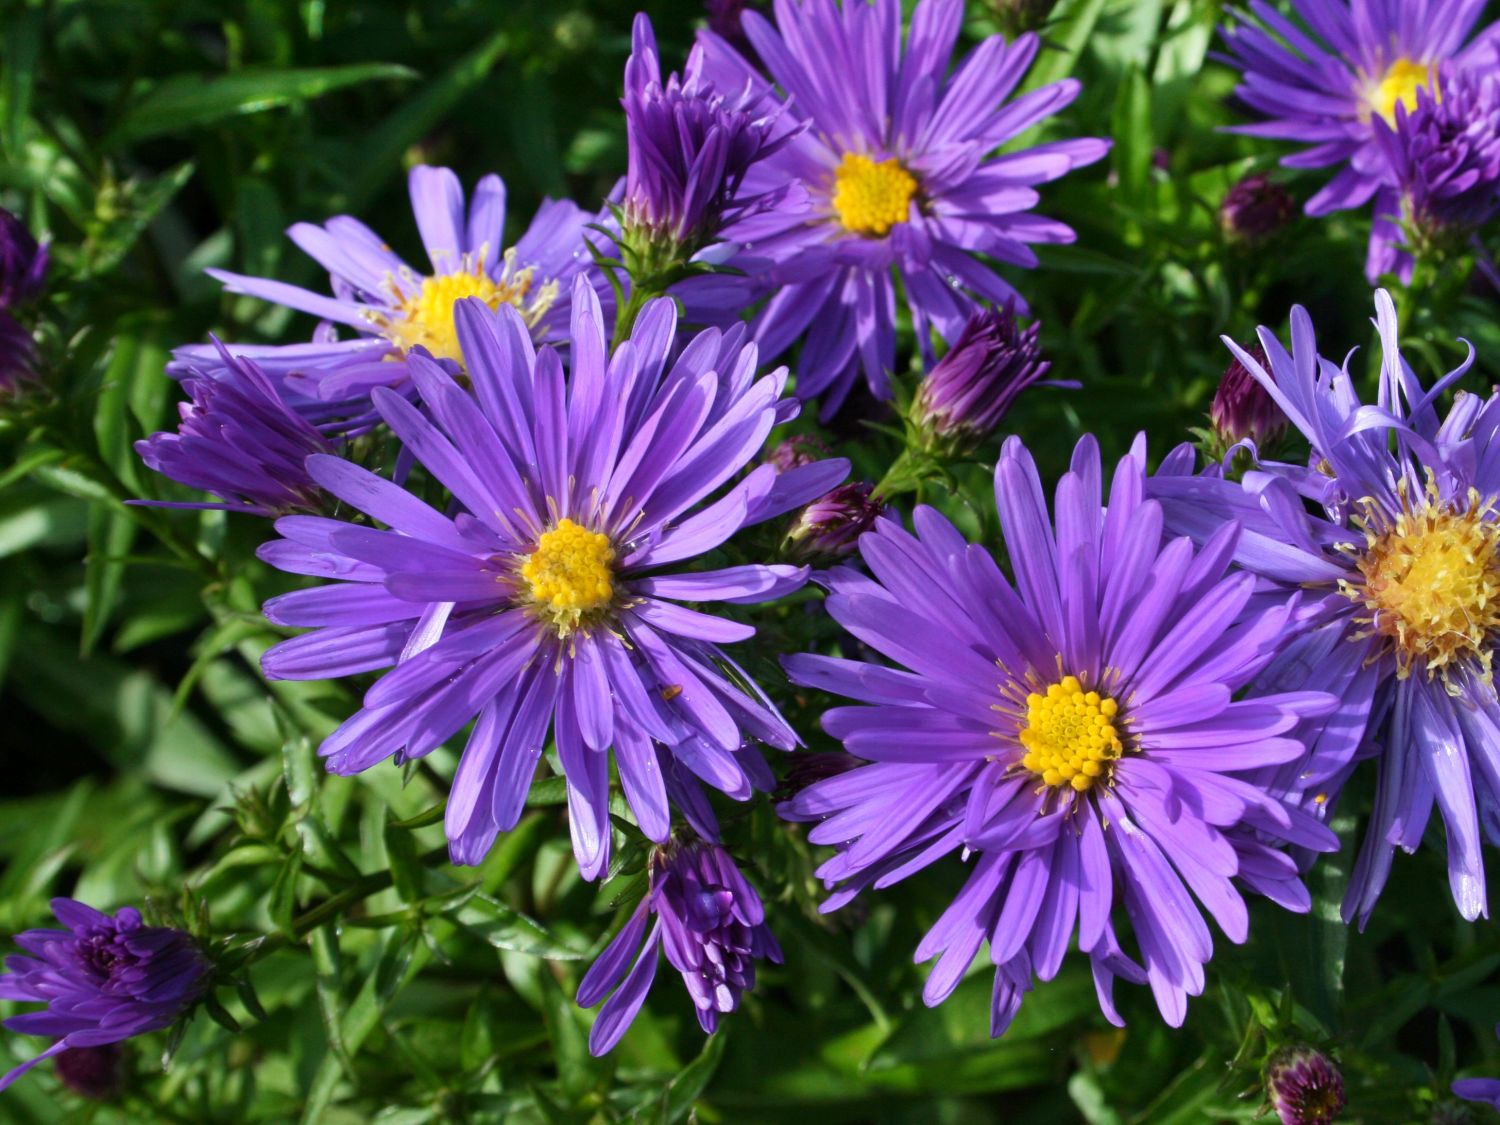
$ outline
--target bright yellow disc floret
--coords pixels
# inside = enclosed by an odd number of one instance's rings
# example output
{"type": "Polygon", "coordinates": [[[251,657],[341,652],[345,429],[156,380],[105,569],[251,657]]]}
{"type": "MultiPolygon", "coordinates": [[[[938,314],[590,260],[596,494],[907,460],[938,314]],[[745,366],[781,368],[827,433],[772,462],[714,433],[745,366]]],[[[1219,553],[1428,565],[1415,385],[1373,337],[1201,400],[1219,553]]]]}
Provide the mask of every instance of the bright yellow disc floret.
{"type": "Polygon", "coordinates": [[[499,276],[492,276],[484,267],[483,260],[465,261],[460,271],[423,278],[417,293],[401,298],[394,316],[379,321],[382,333],[403,352],[417,346],[425,347],[433,356],[463,362],[455,326],[454,304],[464,298],[477,298],[494,310],[507,303],[516,307],[529,327],[534,328],[555,302],[558,292],[556,281],[535,285],[535,267],[516,269],[514,251],[508,251],[499,276]]]}
{"type": "Polygon", "coordinates": [[[520,573],[527,584],[533,605],[562,632],[575,628],[583,616],[607,606],[614,596],[613,568],[616,553],[607,534],[590,530],[564,517],[552,529],[540,535],[536,549],[521,564],[520,573]]]}
{"type": "Polygon", "coordinates": [[[1446,671],[1458,661],[1473,661],[1483,676],[1489,676],[1494,637],[1500,630],[1500,528],[1492,508],[1471,491],[1463,511],[1440,500],[1430,483],[1423,499],[1413,506],[1402,496],[1403,512],[1387,527],[1367,532],[1366,548],[1356,561],[1364,583],[1344,583],[1344,594],[1368,607],[1369,633],[1387,638],[1398,659],[1398,675],[1406,676],[1414,666],[1424,669],[1429,677],[1446,671]]]}
{"type": "Polygon", "coordinates": [[[1416,108],[1418,89],[1431,86],[1432,66],[1402,57],[1393,62],[1382,79],[1373,89],[1370,95],[1370,104],[1373,111],[1394,127],[1396,123],[1396,105],[1403,105],[1409,113],[1416,108]]]}
{"type": "Polygon", "coordinates": [[[911,200],[918,190],[918,181],[894,158],[877,162],[864,155],[845,153],[836,171],[832,205],[844,229],[857,234],[884,236],[896,224],[908,220],[911,200]]]}
{"type": "Polygon", "coordinates": [[[1098,779],[1107,778],[1113,762],[1121,757],[1125,748],[1116,726],[1118,702],[1095,691],[1086,691],[1077,677],[1069,675],[1048,687],[1045,694],[1033,692],[1026,697],[1026,721],[1018,736],[1026,752],[1021,763],[1050,787],[1069,786],[1077,792],[1087,791],[1098,779]]]}

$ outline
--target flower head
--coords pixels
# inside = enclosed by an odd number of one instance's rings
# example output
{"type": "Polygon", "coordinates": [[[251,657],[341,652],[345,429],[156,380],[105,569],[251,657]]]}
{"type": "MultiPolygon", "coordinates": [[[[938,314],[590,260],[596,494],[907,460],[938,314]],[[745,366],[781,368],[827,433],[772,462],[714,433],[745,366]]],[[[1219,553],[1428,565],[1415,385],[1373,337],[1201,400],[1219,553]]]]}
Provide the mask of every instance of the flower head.
{"type": "MultiPolygon", "coordinates": [[[[1249,441],[1258,446],[1270,444],[1280,438],[1287,428],[1287,418],[1275,401],[1237,358],[1232,358],[1222,377],[1210,406],[1210,421],[1219,444],[1225,451],[1239,443],[1249,441]]],[[[1264,365],[1266,357],[1258,344],[1248,350],[1251,356],[1264,365]]]]}
{"type": "Polygon", "coordinates": [[[861,702],[825,712],[822,726],[866,765],[810,786],[783,806],[784,816],[816,823],[808,839],[839,849],[818,871],[834,893],[823,909],[840,907],[866,888],[890,885],[939,860],[967,865],[968,881],[917,948],[917,960],[938,959],[923,994],[930,1006],[949,996],[986,940],[996,968],[991,1033],[1003,1033],[1035,977],[1051,979],[1073,940],[1092,962],[1102,1010],[1117,1023],[1111,990],[1116,976],[1150,984],[1166,1021],[1181,1024],[1187,996],[1201,993],[1213,943],[1196,899],[1235,943],[1248,936],[1243,887],[1300,911],[1310,904],[1292,861],[1273,845],[1283,841],[1329,851],[1337,841],[1320,823],[1245,780],[1250,771],[1304,757],[1304,746],[1287,735],[1303,717],[1330,712],[1336,700],[1317,692],[1287,692],[1249,701],[1234,698],[1276,655],[1296,599],[1256,599],[1254,577],[1228,571],[1236,530],[1227,526],[1196,555],[1187,540],[1162,541],[1160,505],[1146,498],[1143,442],[1118,464],[1106,504],[1097,445],[1085,437],[1057,489],[1054,532],[1035,465],[1017,438],[1006,441],[994,489],[1015,582],[932,508],[916,508],[913,534],[883,519],[859,543],[870,578],[848,569],[830,573],[827,611],[857,640],[901,667],[808,654],[786,660],[792,680],[861,702]],[[1120,948],[1113,908],[1122,906],[1136,932],[1140,964],[1120,948]]]}
{"type": "Polygon", "coordinates": [[[1379,123],[1394,127],[1398,108],[1415,109],[1420,90],[1432,90],[1437,69],[1448,59],[1458,68],[1492,72],[1500,62],[1500,38],[1491,29],[1470,38],[1485,5],[1477,0],[1292,0],[1298,20],[1288,18],[1264,0],[1250,0],[1251,18],[1222,32],[1235,64],[1244,74],[1236,93],[1241,101],[1265,120],[1236,128],[1239,133],[1299,142],[1305,150],[1283,158],[1283,166],[1298,168],[1338,168],[1332,179],[1305,203],[1305,212],[1312,217],[1362,206],[1374,197],[1375,222],[1366,266],[1370,281],[1394,269],[1409,273],[1410,263],[1399,251],[1400,230],[1390,216],[1399,213],[1396,177],[1378,137],[1379,123]]]}
{"type": "Polygon", "coordinates": [[[781,949],[765,922],[762,902],[724,847],[694,840],[668,843],[654,850],[649,865],[650,888],[635,912],[581,981],[576,1000],[581,1007],[592,1007],[608,995],[591,1031],[589,1043],[593,1055],[604,1055],[616,1045],[642,1007],[657,970],[659,950],[665,952],[669,964],[681,974],[704,1032],[713,1034],[720,1016],[736,1010],[741,994],[755,987],[757,960],[783,961],[781,949]]]}
{"type": "Polygon", "coordinates": [[[333,444],[282,400],[274,386],[252,361],[234,357],[221,347],[221,365],[213,375],[191,375],[182,381],[190,400],[179,405],[180,423],[177,433],[161,432],[136,443],[136,450],[148,467],[179,483],[220,496],[224,503],[166,506],[208,507],[268,516],[323,509],[322,494],[305,467],[307,456],[334,453],[333,444]]]}
{"type": "Polygon", "coordinates": [[[1262,174],[1254,174],[1245,177],[1235,183],[1221,202],[1219,213],[1220,225],[1229,239],[1249,247],[1263,242],[1286,226],[1296,212],[1295,202],[1284,187],[1262,174]]]}
{"type": "Polygon", "coordinates": [[[1023,329],[1009,309],[986,309],[973,314],[950,351],[929,370],[918,389],[912,414],[920,430],[937,443],[968,449],[996,429],[1020,393],[1043,377],[1052,365],[1041,359],[1038,321],[1023,329]]]}
{"type": "MultiPolygon", "coordinates": [[[[591,218],[569,201],[545,201],[515,247],[502,246],[507,194],[499,176],[487,175],[479,183],[467,207],[459,180],[451,170],[423,165],[410,171],[409,186],[414,218],[430,261],[430,272],[412,268],[362,222],[350,216],[335,217],[322,226],[298,222],[287,231],[290,238],[331,273],[332,297],[278,281],[210,270],[232,292],[249,294],[316,316],[323,322],[311,343],[282,346],[234,346],[233,354],[254,359],[293,406],[315,423],[344,423],[369,416],[371,391],[378,386],[406,390],[411,386],[406,361],[415,347],[458,368],[462,363],[455,322],[455,306],[461,300],[474,299],[492,308],[514,307],[535,342],[560,340],[567,325],[572,282],[590,263],[583,230],[591,218]],[[354,338],[339,338],[335,324],[353,329],[354,338]]],[[[170,371],[207,370],[223,361],[216,345],[191,345],[178,349],[170,371]]]]}
{"type": "Polygon", "coordinates": [[[1432,89],[1419,90],[1414,108],[1397,108],[1394,126],[1378,125],[1378,133],[1399,185],[1405,215],[1423,239],[1464,238],[1500,214],[1500,76],[1492,71],[1463,70],[1445,63],[1432,89]]]}
{"type": "Polygon", "coordinates": [[[48,250],[44,245],[40,245],[23,222],[16,215],[0,207],[0,310],[28,303],[40,294],[49,260],[48,250]]]}
{"type": "Polygon", "coordinates": [[[873,485],[865,480],[842,484],[809,504],[796,516],[786,534],[787,556],[805,563],[827,563],[852,553],[861,535],[868,530],[885,510],[885,502],[873,496],[873,485]]]}
{"type": "Polygon", "coordinates": [[[824,492],[848,472],[847,461],[824,461],[781,474],[766,464],[719,492],[760,451],[771,428],[795,413],[795,402],[780,399],[786,369],[756,378],[757,356],[743,329],[704,331],[678,353],[673,302],[647,302],[630,339],[609,356],[600,306],[585,279],[573,292],[569,372],[552,346],[534,350],[521,312],[466,300],[458,305],[458,333],[471,391],[433,360],[415,356],[409,364],[426,413],[392,390],[377,388],[372,399],[381,417],[456,502],[445,514],[392,483],[337,457],[310,457],[308,472],[325,490],[386,526],[384,530],[305,515],[283,518],[260,557],[283,570],[338,579],[336,584],[274,597],[264,611],[277,624],[315,628],[266,652],[263,668],[271,678],[321,679],[391,668],[364,696],[364,707],[324,741],[321,751],[334,773],[355,774],[389,757],[420,758],[477,718],[454,779],[445,823],[454,862],[478,863],[498,835],[518,821],[550,727],[566,780],[575,855],[590,879],[602,871],[610,851],[608,750],[613,749],[625,795],[643,831],[658,842],[669,838],[672,800],[705,835],[714,831],[699,780],[741,801],[775,783],[751,739],[789,750],[797,738],[721,645],[753,636],[753,627],[678,604],[765,601],[801,587],[808,573],[794,566],[747,565],[685,574],[679,564],[713,550],[744,526],[780,514],[824,492]]]}
{"type": "Polygon", "coordinates": [[[682,77],[674,73],[663,83],[654,35],[647,15],[638,13],[633,30],[633,50],[626,67],[624,100],[628,146],[628,171],[622,213],[622,237],[628,250],[634,240],[670,242],[674,254],[684,260],[741,218],[784,201],[788,185],[757,193],[741,192],[749,169],[784,144],[789,134],[772,130],[782,105],[765,91],[748,87],[719,92],[703,73],[702,48],[693,49],[682,77]]]}
{"type": "MultiPolygon", "coordinates": [[[[796,391],[804,400],[823,395],[825,417],[836,411],[861,371],[876,395],[888,398],[895,359],[895,305],[898,280],[929,361],[931,329],[954,342],[981,299],[1025,309],[1014,289],[976,256],[1027,267],[1037,264],[1030,243],[1072,241],[1069,227],[1031,213],[1039,186],[1104,156],[1109,142],[1090,138],[1063,140],[994,157],[996,148],[1067,106],[1080,91],[1077,81],[1056,82],[1008,102],[1039,49],[1036,36],[988,38],[950,74],[947,68],[964,18],[962,0],[919,0],[903,45],[900,1],[777,0],[774,23],[746,11],[743,26],[786,106],[780,127],[804,129],[746,176],[747,190],[798,181],[813,200],[807,215],[772,212],[744,225],[745,249],[731,262],[775,289],[756,321],[756,336],[766,354],[777,355],[805,334],[796,391]]],[[[772,89],[749,62],[711,32],[702,34],[706,72],[720,89],[772,89]]]]}
{"type": "Polygon", "coordinates": [[[146,926],[137,910],[127,907],[111,916],[69,899],[57,898],[50,905],[65,929],[36,929],[17,935],[16,942],[29,955],[6,958],[6,971],[0,974],[0,999],[46,1003],[46,1009],[5,1019],[4,1026],[14,1032],[52,1037],[57,1041],[43,1053],[0,1078],[0,1091],[41,1061],[73,1048],[97,1047],[170,1026],[199,999],[208,982],[211,965],[190,935],[176,929],[146,926]]]}
{"type": "Polygon", "coordinates": [[[1394,304],[1384,290],[1376,291],[1376,322],[1382,346],[1380,390],[1376,403],[1361,403],[1348,371],[1319,356],[1311,319],[1302,308],[1293,309],[1290,353],[1268,328],[1259,330],[1264,361],[1226,339],[1231,351],[1313,446],[1313,465],[1263,462],[1242,484],[1165,469],[1151,483],[1164,505],[1169,530],[1205,539],[1227,520],[1242,526],[1236,562],[1272,585],[1304,595],[1302,632],[1264,673],[1257,686],[1272,690],[1292,685],[1331,692],[1343,701],[1336,715],[1310,722],[1300,734],[1317,752],[1305,763],[1276,773],[1267,783],[1325,812],[1358,760],[1373,756],[1378,792],[1344,904],[1344,918],[1366,922],[1385,883],[1396,847],[1415,849],[1435,808],[1446,826],[1450,885],[1458,910],[1470,921],[1487,911],[1479,810],[1500,805],[1500,706],[1493,680],[1492,657],[1500,627],[1500,397],[1459,394],[1445,418],[1435,404],[1467,372],[1474,355],[1431,387],[1424,387],[1400,353],[1394,304]]]}
{"type": "Polygon", "coordinates": [[[1344,1080],[1336,1065],[1323,1053],[1309,1047],[1290,1047],[1277,1050],[1266,1062],[1264,1081],[1267,1097],[1283,1125],[1331,1125],[1338,1120],[1346,1105],[1344,1080]]]}

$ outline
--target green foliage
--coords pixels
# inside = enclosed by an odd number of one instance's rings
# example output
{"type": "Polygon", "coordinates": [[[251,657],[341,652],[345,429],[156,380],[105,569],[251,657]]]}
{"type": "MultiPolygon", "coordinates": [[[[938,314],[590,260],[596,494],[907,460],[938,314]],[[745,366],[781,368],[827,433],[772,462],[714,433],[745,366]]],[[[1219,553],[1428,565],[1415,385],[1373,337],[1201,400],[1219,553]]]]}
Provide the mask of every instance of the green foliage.
{"type": "MultiPolygon", "coordinates": [[[[763,889],[788,958],[707,1042],[669,974],[613,1058],[592,1060],[573,989],[619,913],[638,899],[645,851],[623,815],[615,876],[600,889],[581,882],[570,858],[562,785],[540,781],[523,820],[476,869],[448,865],[440,818],[456,754],[349,778],[325,777],[314,747],[354,707],[362,685],[264,683],[257,658],[279,635],[257,608],[291,583],[254,559],[263,526],[248,517],[134,507],[129,498],[195,499],[143,469],[132,443],[169,424],[178,392],[162,371],[170,347],[210,333],[247,343],[305,337],[311,325],[255,300],[225,295],[202,271],[213,266],[314,284],[316,269],[282,235],[287,224],[351,211],[414,255],[403,171],[419,161],[505,176],[513,231],[545,194],[596,204],[624,170],[624,137],[616,100],[634,6],[621,0],[400,0],[334,6],[318,0],[0,0],[0,201],[53,239],[54,264],[40,348],[50,392],[0,418],[0,669],[8,775],[0,812],[0,932],[44,923],[48,897],[66,892],[101,906],[147,901],[164,917],[211,934],[227,974],[177,1043],[161,1035],[136,1043],[129,1090],[117,1104],[87,1107],[43,1069],[0,1097],[4,1121],[380,1122],[890,1122],[1087,1121],[1095,1125],[1251,1121],[1260,1107],[1256,1073],[1268,1049],[1293,1037],[1332,1049],[1350,1081],[1351,1121],[1425,1120],[1456,1071],[1495,1071],[1500,931],[1456,918],[1437,847],[1399,858],[1379,913],[1363,934],[1338,922],[1350,850],[1316,869],[1309,917],[1257,905],[1247,948],[1220,941],[1208,988],[1179,1032],[1162,1027],[1147,990],[1121,987],[1126,1030],[1106,1025],[1081,962],[1037,989],[1004,1039],[988,1039],[989,975],[983,960],[945,1006],[925,1010],[910,952],[960,879],[959,863],[830,917],[815,913],[814,848],[763,804],[735,811],[727,841],[763,889]]],[[[1108,456],[1146,429],[1158,457],[1200,423],[1227,357],[1216,338],[1282,323],[1293,301],[1312,306],[1331,345],[1369,340],[1361,220],[1299,218],[1263,247],[1233,246],[1219,229],[1217,202],[1242,173],[1271,167],[1266,145],[1225,134],[1232,75],[1208,57],[1223,7],[1207,0],[1062,0],[1029,87],[1075,74],[1082,98],[1047,134],[1113,136],[1109,166],[1045,187],[1043,209],[1078,228],[1077,244],[1043,248],[1039,270],[1014,276],[1039,315],[1055,374],[1084,388],[1030,392],[1008,422],[1055,471],[1081,432],[1097,428],[1108,456]]],[[[1414,302],[1404,327],[1424,377],[1460,358],[1457,336],[1478,348],[1475,384],[1500,377],[1500,324],[1493,294],[1448,284],[1439,303],[1414,302]]],[[[749,667],[773,681],[776,652],[826,640],[793,598],[746,648],[749,667]]],[[[922,491],[972,535],[993,537],[993,521],[960,498],[984,494],[986,468],[964,465],[922,491]]],[[[702,9],[691,0],[649,5],[668,63],[680,61],[702,9]]],[[[890,435],[851,426],[835,436],[862,476],[878,480],[891,458],[890,435]]],[[[815,723],[823,701],[794,696],[786,712],[814,749],[832,748],[815,723]]],[[[0,1036],[0,1072],[32,1053],[32,1040],[0,1036]]],[[[1336,825],[1347,839],[1370,796],[1356,789],[1336,825]]],[[[977,2],[965,31],[972,41],[994,29],[977,2]]],[[[1315,179],[1286,175],[1301,200],[1315,179]]]]}

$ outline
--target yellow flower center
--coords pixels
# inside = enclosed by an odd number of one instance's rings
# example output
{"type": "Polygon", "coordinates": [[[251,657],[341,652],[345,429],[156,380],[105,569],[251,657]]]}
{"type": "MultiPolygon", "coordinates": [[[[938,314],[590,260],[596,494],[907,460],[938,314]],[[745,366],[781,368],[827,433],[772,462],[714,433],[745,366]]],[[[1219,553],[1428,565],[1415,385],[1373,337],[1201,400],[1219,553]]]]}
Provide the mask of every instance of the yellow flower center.
{"type": "Polygon", "coordinates": [[[1430,86],[1432,69],[1430,65],[1400,57],[1390,66],[1385,75],[1370,93],[1370,108],[1394,128],[1396,121],[1396,105],[1404,105],[1408,113],[1416,109],[1418,89],[1430,86]]]}
{"type": "Polygon", "coordinates": [[[1107,779],[1111,764],[1121,757],[1125,748],[1116,725],[1118,703],[1113,699],[1085,689],[1077,678],[1070,675],[1048,687],[1045,694],[1033,692],[1026,697],[1026,721],[1018,736],[1026,752],[1021,763],[1047,785],[1055,787],[1069,786],[1077,792],[1087,791],[1101,776],[1107,779]]]}
{"type": "Polygon", "coordinates": [[[1421,662],[1430,678],[1463,658],[1477,660],[1484,676],[1489,678],[1493,637],[1500,628],[1500,523],[1495,522],[1493,509],[1471,489],[1467,511],[1461,512],[1439,500],[1430,482],[1423,505],[1413,510],[1402,496],[1402,515],[1381,532],[1366,531],[1367,547],[1356,563],[1364,583],[1340,583],[1345,595],[1369,608],[1368,631],[1359,635],[1387,637],[1398,658],[1398,676],[1408,676],[1414,663],[1421,662]]]}
{"type": "Polygon", "coordinates": [[[526,580],[534,607],[542,617],[557,627],[560,633],[572,632],[584,616],[608,605],[614,596],[613,567],[616,553],[607,535],[590,530],[564,517],[550,530],[541,535],[536,548],[521,565],[520,574],[526,580]]]}
{"type": "Polygon", "coordinates": [[[832,205],[842,225],[850,232],[867,235],[885,236],[893,225],[907,220],[911,201],[918,189],[918,181],[894,158],[877,162],[857,153],[846,153],[836,171],[832,205]]]}
{"type": "Polygon", "coordinates": [[[423,278],[418,292],[400,299],[396,315],[379,320],[381,332],[404,353],[417,346],[425,347],[434,357],[463,362],[455,325],[454,304],[464,298],[478,298],[494,310],[507,303],[516,307],[529,327],[534,329],[558,297],[558,284],[551,280],[534,288],[535,267],[515,268],[515,251],[507,250],[499,277],[492,277],[484,267],[483,256],[473,260],[466,259],[460,271],[423,278]]]}

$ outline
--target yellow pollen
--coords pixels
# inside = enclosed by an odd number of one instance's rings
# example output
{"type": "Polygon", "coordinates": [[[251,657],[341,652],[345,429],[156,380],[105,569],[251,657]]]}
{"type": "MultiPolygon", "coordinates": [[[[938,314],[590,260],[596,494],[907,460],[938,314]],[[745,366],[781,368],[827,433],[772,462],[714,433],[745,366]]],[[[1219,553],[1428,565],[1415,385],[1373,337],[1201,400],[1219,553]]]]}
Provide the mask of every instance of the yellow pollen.
{"type": "Polygon", "coordinates": [[[1077,678],[1070,675],[1048,687],[1045,694],[1033,692],[1028,695],[1026,721],[1018,736],[1026,752],[1021,763],[1050,787],[1070,786],[1074,791],[1085,792],[1101,778],[1107,779],[1112,763],[1121,757],[1125,748],[1116,726],[1118,703],[1113,699],[1085,689],[1077,678]]]}
{"type": "Polygon", "coordinates": [[[1371,109],[1393,127],[1396,123],[1396,105],[1403,105],[1409,113],[1417,107],[1417,90],[1426,87],[1431,88],[1436,97],[1436,88],[1430,86],[1432,68],[1427,64],[1417,62],[1404,57],[1398,59],[1391,65],[1382,79],[1372,90],[1369,97],[1371,109]]]}
{"type": "Polygon", "coordinates": [[[894,158],[877,162],[857,153],[846,153],[836,171],[832,205],[842,225],[850,232],[867,235],[885,236],[893,225],[907,220],[911,201],[918,189],[918,181],[894,158]]]}
{"type": "MultiPolygon", "coordinates": [[[[383,334],[404,352],[416,346],[424,347],[435,357],[463,362],[454,320],[454,303],[465,298],[478,298],[494,310],[506,303],[515,306],[528,326],[534,329],[558,297],[558,285],[551,280],[535,287],[535,267],[515,268],[515,251],[507,250],[500,274],[493,278],[485,267],[482,253],[476,260],[466,257],[460,271],[423,278],[417,293],[400,298],[395,315],[377,321],[383,334]]],[[[393,281],[387,281],[392,290],[400,294],[393,281]]]]}
{"type": "Polygon", "coordinates": [[[521,565],[520,574],[526,580],[535,609],[563,633],[576,628],[583,616],[607,606],[614,596],[612,564],[617,555],[607,535],[590,530],[564,517],[550,530],[541,535],[536,548],[521,565]]]}
{"type": "Polygon", "coordinates": [[[1415,664],[1425,669],[1429,679],[1461,660],[1476,660],[1485,679],[1489,678],[1493,639],[1500,626],[1500,530],[1492,506],[1471,489],[1464,511],[1440,499],[1431,481],[1419,506],[1412,508],[1402,490],[1402,513],[1382,530],[1366,530],[1367,547],[1357,560],[1363,583],[1341,582],[1342,593],[1368,608],[1368,634],[1387,638],[1398,659],[1398,675],[1405,678],[1415,664]]]}

